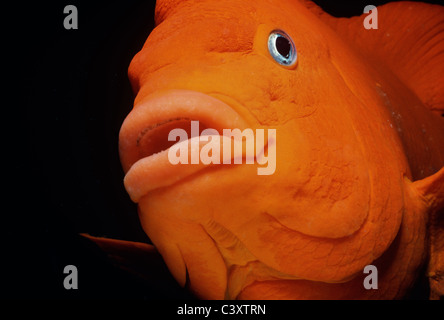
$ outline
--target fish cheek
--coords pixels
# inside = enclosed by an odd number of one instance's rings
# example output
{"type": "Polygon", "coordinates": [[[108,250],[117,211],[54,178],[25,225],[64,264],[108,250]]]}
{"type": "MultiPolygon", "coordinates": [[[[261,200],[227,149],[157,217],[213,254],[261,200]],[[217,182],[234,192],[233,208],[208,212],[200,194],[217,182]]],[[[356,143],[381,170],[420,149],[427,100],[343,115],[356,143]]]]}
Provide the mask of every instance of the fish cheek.
{"type": "Polygon", "coordinates": [[[290,122],[278,130],[277,175],[280,175],[281,185],[275,187],[282,190],[274,194],[278,200],[272,204],[268,213],[288,228],[311,236],[333,238],[348,236],[358,230],[362,225],[368,214],[370,198],[369,179],[367,171],[362,161],[362,156],[357,142],[346,128],[343,136],[338,135],[328,129],[328,122],[319,115],[290,122]],[[291,175],[291,179],[285,176],[291,175]]]}

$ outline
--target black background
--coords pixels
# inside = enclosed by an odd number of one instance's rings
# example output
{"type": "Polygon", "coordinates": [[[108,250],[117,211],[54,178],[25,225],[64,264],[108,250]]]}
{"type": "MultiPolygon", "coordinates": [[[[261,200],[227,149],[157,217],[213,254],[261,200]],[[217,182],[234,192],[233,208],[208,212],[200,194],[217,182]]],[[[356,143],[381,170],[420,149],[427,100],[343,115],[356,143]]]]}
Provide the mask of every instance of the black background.
{"type": "MultiPolygon", "coordinates": [[[[8,85],[4,91],[3,122],[4,199],[2,213],[2,232],[4,248],[1,277],[2,298],[139,298],[144,299],[193,298],[178,286],[159,287],[116,268],[94,244],[78,235],[84,233],[112,238],[146,242],[150,241],[139,225],[136,208],[125,192],[122,181],[123,176],[118,157],[118,133],[122,122],[132,107],[133,96],[127,77],[127,68],[133,56],[139,51],[153,27],[154,1],[123,1],[23,2],[3,7],[3,26],[4,80],[8,85]],[[75,264],[79,270],[79,290],[64,290],[63,285],[63,267],[69,264],[75,264]],[[63,23],[65,16],[63,10],[66,5],[76,5],[79,15],[79,30],[64,30],[63,23]]],[[[334,16],[359,15],[368,3],[361,1],[315,1],[334,16]]],[[[412,298],[424,298],[425,288],[421,286],[412,298]]],[[[372,1],[373,6],[389,1],[372,1]]]]}

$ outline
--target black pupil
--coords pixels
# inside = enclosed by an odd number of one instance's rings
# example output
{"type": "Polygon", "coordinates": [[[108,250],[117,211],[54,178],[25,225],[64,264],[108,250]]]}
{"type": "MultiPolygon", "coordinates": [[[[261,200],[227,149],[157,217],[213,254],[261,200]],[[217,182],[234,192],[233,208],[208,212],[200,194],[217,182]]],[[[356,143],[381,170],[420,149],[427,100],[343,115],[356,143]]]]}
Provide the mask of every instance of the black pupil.
{"type": "Polygon", "coordinates": [[[289,41],[285,38],[281,36],[278,36],[276,40],[276,48],[281,55],[286,58],[289,58],[291,50],[291,45],[289,41]]]}

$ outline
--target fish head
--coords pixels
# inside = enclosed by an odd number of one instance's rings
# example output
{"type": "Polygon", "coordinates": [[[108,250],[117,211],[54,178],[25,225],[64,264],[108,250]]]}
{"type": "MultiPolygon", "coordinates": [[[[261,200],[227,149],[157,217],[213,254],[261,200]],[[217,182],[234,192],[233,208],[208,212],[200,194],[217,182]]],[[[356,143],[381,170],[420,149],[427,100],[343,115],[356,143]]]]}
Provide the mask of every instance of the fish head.
{"type": "MultiPolygon", "coordinates": [[[[393,169],[392,163],[383,168],[375,163],[387,154],[374,154],[372,147],[383,137],[394,141],[384,126],[376,135],[370,134],[373,123],[383,112],[369,111],[367,103],[357,98],[359,91],[374,86],[367,65],[300,1],[215,1],[203,0],[173,1],[159,0],[156,9],[156,27],[130,65],[129,76],[136,95],[133,109],[123,124],[120,134],[120,157],[126,174],[125,185],[133,201],[138,202],[141,224],[179,283],[190,287],[200,298],[237,298],[247,286],[259,281],[288,280],[333,283],[345,282],[359,272],[391,243],[399,226],[401,203],[392,204],[391,216],[381,218],[386,199],[393,193],[376,179],[393,169]],[[222,129],[264,130],[264,151],[270,158],[275,151],[275,169],[270,174],[258,175],[261,164],[221,164],[217,165],[173,164],[168,159],[168,151],[176,141],[168,141],[169,133],[178,127],[191,135],[191,121],[198,121],[200,130],[215,129],[222,135],[222,129]],[[356,90],[344,73],[361,80],[356,90]]],[[[396,149],[396,141],[381,147],[388,150],[396,149]]],[[[400,186],[392,186],[396,195],[400,186]]]]}

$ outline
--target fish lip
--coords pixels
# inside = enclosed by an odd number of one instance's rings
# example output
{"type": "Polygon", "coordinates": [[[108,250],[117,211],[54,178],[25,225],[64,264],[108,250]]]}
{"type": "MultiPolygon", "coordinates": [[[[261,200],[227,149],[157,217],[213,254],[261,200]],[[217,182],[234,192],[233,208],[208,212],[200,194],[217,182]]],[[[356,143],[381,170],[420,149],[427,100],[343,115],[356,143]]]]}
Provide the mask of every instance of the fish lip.
{"type": "Polygon", "coordinates": [[[158,92],[148,96],[142,101],[137,104],[123,122],[119,135],[119,147],[120,159],[125,173],[124,184],[132,200],[136,202],[152,190],[173,184],[205,168],[205,165],[189,165],[181,164],[175,165],[167,164],[167,154],[169,149],[144,157],[140,156],[139,142],[147,128],[154,127],[178,119],[195,120],[203,123],[208,128],[216,129],[221,135],[223,129],[238,129],[243,130],[250,127],[246,121],[229,105],[219,99],[198,91],[184,90],[175,89],[158,92]]]}

